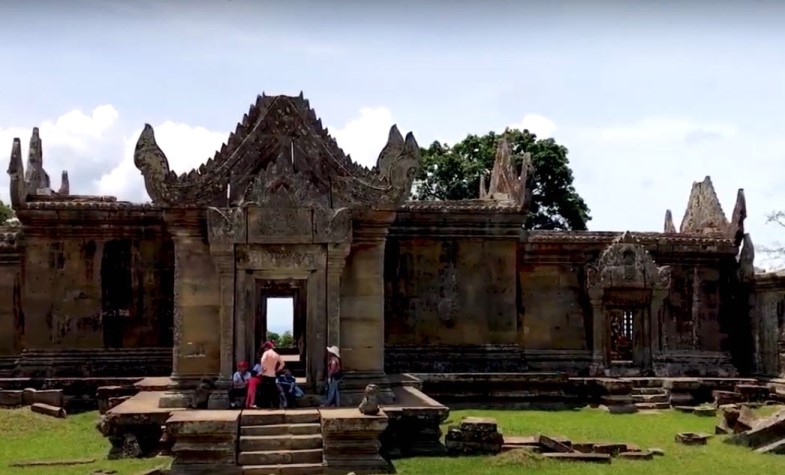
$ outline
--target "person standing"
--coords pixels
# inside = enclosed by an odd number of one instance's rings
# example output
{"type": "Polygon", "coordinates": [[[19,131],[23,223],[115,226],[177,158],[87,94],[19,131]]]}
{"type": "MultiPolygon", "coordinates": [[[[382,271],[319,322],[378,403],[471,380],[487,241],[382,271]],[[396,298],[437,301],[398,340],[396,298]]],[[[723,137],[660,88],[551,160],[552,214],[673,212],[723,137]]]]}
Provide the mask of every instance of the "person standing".
{"type": "Polygon", "coordinates": [[[339,407],[340,405],[339,384],[342,378],[342,366],[339,348],[336,346],[327,347],[327,387],[325,400],[323,405],[327,407],[339,407]]]}
{"type": "Polygon", "coordinates": [[[277,383],[277,374],[283,369],[285,364],[279,354],[274,349],[274,344],[270,341],[266,341],[263,346],[263,352],[260,363],[261,369],[261,392],[262,399],[261,403],[263,408],[280,408],[279,389],[277,383]]]}

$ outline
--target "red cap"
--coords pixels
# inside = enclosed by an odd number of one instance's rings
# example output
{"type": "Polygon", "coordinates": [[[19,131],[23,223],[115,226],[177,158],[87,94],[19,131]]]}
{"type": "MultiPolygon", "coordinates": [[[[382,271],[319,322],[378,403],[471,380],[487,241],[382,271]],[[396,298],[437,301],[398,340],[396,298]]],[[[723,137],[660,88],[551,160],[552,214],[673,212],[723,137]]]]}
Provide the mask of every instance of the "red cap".
{"type": "Polygon", "coordinates": [[[248,367],[248,363],[245,361],[241,361],[237,363],[237,367],[240,368],[246,368],[248,367]]]}
{"type": "Polygon", "coordinates": [[[272,341],[268,341],[264,343],[263,348],[267,349],[274,348],[274,344],[272,341]]]}

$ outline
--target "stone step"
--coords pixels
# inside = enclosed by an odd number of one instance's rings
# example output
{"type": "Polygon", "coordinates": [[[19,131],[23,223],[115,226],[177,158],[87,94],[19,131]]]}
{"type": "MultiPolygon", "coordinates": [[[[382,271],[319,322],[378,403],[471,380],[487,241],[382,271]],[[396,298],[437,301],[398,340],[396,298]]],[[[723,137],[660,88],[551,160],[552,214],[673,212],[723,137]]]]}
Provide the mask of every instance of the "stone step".
{"type": "Polygon", "coordinates": [[[662,388],[653,387],[635,387],[632,391],[632,395],[656,395],[660,394],[664,395],[668,395],[669,393],[668,391],[662,388]]]}
{"type": "Polygon", "coordinates": [[[632,395],[633,402],[638,403],[669,403],[670,399],[669,395],[665,394],[650,394],[646,395],[632,395]]]}
{"type": "Polygon", "coordinates": [[[321,419],[319,411],[314,409],[297,409],[277,410],[263,409],[255,410],[243,410],[241,417],[241,426],[259,426],[289,424],[298,424],[319,423],[321,419]]]}
{"type": "Polygon", "coordinates": [[[320,475],[324,473],[322,463],[313,463],[311,464],[295,464],[273,465],[251,466],[243,466],[242,471],[243,475],[320,475]]]}
{"type": "Polygon", "coordinates": [[[308,450],[256,451],[240,452],[238,456],[238,463],[242,466],[263,466],[291,464],[322,464],[323,454],[322,449],[310,449],[308,450]]]}
{"type": "Polygon", "coordinates": [[[671,408],[670,403],[666,402],[657,402],[653,403],[636,403],[635,406],[640,410],[667,410],[671,408]]]}
{"type": "Polygon", "coordinates": [[[322,447],[322,438],[321,434],[310,435],[287,435],[265,436],[242,436],[240,439],[240,451],[243,452],[284,450],[299,450],[318,449],[322,447]]]}
{"type": "Polygon", "coordinates": [[[284,424],[253,426],[245,426],[241,427],[241,436],[266,436],[289,435],[309,435],[321,433],[321,425],[318,423],[307,423],[303,424],[284,424]]]}

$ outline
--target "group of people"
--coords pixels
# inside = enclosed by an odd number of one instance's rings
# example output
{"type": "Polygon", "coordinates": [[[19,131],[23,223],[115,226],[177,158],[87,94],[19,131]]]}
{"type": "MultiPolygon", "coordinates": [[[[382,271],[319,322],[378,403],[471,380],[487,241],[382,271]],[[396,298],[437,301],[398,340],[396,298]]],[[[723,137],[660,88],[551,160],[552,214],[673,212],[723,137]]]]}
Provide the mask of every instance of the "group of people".
{"type": "MultiPolygon", "coordinates": [[[[275,351],[273,342],[268,341],[263,344],[260,361],[249,371],[247,362],[243,361],[237,363],[237,370],[233,376],[233,384],[229,395],[232,407],[238,407],[244,395],[244,407],[249,409],[264,408],[284,408],[293,406],[304,394],[303,390],[297,386],[296,380],[289,369],[285,369],[285,363],[279,354],[275,351]]],[[[339,347],[333,346],[327,348],[327,357],[326,392],[322,407],[336,407],[340,406],[339,383],[342,377],[342,368],[339,347]]]]}

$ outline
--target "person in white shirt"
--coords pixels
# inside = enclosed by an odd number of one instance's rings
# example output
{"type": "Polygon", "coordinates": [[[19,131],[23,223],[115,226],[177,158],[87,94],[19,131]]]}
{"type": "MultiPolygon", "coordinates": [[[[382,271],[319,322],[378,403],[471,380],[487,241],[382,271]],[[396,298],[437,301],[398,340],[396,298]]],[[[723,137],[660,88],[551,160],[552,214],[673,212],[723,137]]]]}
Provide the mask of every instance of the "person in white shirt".
{"type": "Polygon", "coordinates": [[[229,391],[230,406],[233,408],[237,406],[236,400],[238,399],[242,401],[245,399],[249,381],[251,377],[251,374],[248,370],[248,363],[244,361],[237,362],[237,371],[233,374],[232,381],[232,387],[229,391]]]}

